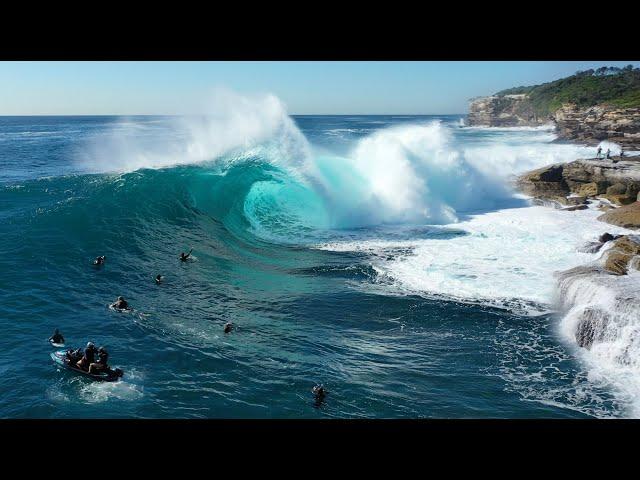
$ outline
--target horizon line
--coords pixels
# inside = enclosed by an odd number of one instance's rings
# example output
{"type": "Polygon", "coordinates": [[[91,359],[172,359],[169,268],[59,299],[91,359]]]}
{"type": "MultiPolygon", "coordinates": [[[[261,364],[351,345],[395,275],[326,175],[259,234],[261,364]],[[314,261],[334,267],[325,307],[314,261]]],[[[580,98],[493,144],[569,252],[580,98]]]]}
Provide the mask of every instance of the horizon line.
{"type": "MultiPolygon", "coordinates": [[[[119,114],[111,113],[109,114],[0,114],[0,118],[13,117],[94,117],[117,116],[125,117],[128,116],[134,116],[138,117],[143,116],[162,116],[166,117],[193,116],[205,116],[208,114],[189,113],[191,114],[119,114]]],[[[381,113],[369,114],[363,113],[348,113],[332,114],[328,113],[322,114],[304,114],[290,113],[289,116],[436,116],[466,115],[469,113],[381,113]]]]}

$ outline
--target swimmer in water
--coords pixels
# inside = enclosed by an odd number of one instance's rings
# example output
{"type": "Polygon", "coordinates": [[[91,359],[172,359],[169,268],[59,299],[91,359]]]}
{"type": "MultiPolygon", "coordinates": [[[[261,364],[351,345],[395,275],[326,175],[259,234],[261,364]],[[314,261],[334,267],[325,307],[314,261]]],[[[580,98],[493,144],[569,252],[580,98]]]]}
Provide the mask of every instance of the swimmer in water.
{"type": "Polygon", "coordinates": [[[157,284],[161,284],[164,277],[160,274],[158,274],[155,278],[156,285],[157,284]]]}
{"type": "Polygon", "coordinates": [[[99,256],[94,260],[93,264],[98,266],[104,264],[106,259],[106,256],[102,255],[103,256],[99,256]]]}
{"type": "Polygon", "coordinates": [[[231,322],[227,322],[224,326],[224,333],[230,333],[233,329],[233,323],[231,322]]]}
{"type": "Polygon", "coordinates": [[[126,300],[121,296],[119,296],[116,301],[112,304],[111,305],[112,308],[119,310],[129,310],[130,308],[126,300]]]}
{"type": "Polygon", "coordinates": [[[327,394],[327,392],[322,384],[317,384],[312,388],[312,392],[315,398],[315,407],[318,408],[322,405],[327,394]]]}
{"type": "Polygon", "coordinates": [[[189,258],[191,254],[193,249],[190,249],[189,253],[187,254],[186,255],[183,251],[180,255],[180,260],[184,262],[189,258]]]}
{"type": "Polygon", "coordinates": [[[49,339],[50,342],[54,343],[63,344],[65,341],[63,336],[59,331],[58,329],[55,329],[54,333],[49,339]]]}

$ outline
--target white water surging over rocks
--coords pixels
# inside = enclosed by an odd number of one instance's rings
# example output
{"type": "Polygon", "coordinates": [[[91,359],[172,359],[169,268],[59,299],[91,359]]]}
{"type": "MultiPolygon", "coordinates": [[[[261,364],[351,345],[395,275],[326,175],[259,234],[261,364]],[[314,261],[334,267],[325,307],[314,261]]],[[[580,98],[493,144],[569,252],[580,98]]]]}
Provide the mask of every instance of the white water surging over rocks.
{"type": "Polygon", "coordinates": [[[564,271],[557,274],[558,288],[558,301],[565,314],[560,325],[562,335],[570,342],[575,343],[581,347],[580,353],[590,368],[589,372],[594,380],[602,380],[611,383],[627,401],[631,405],[629,415],[636,417],[640,415],[640,299],[638,295],[640,288],[640,271],[630,267],[628,275],[613,275],[604,269],[604,259],[614,245],[607,245],[603,250],[602,255],[589,264],[564,271]]]}

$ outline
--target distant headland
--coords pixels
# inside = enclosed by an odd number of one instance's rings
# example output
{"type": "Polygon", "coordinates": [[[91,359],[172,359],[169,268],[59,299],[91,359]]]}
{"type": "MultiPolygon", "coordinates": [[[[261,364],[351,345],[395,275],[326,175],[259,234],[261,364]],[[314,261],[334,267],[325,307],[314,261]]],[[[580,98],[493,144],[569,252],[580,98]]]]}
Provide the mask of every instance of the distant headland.
{"type": "Polygon", "coordinates": [[[588,144],[596,144],[604,140],[609,140],[630,149],[640,149],[640,68],[634,68],[630,65],[624,68],[604,67],[594,70],[580,71],[571,76],[539,85],[515,87],[495,93],[494,95],[472,99],[467,120],[468,126],[512,127],[517,126],[536,126],[551,123],[555,124],[559,140],[577,141],[588,144]]]}

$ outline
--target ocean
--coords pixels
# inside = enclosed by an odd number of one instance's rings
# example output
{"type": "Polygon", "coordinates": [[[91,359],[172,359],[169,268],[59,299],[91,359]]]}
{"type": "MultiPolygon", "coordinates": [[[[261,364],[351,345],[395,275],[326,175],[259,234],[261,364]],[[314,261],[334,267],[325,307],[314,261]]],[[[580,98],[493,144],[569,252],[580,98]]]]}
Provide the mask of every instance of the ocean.
{"type": "Polygon", "coordinates": [[[533,205],[510,187],[515,175],[533,168],[594,154],[591,147],[556,143],[552,128],[472,128],[464,126],[464,115],[416,116],[289,116],[276,99],[230,102],[210,117],[0,117],[0,404],[1,418],[568,418],[635,416],[636,397],[624,389],[624,377],[595,374],[598,367],[575,343],[557,306],[554,272],[589,262],[597,256],[576,250],[605,231],[625,231],[596,221],[597,210],[566,212],[533,205]],[[111,364],[125,370],[122,381],[102,384],[55,368],[47,338],[59,327],[69,346],[82,346],[90,340],[109,349],[111,364]],[[107,307],[121,294],[134,310],[120,314],[107,307]],[[310,389],[321,382],[329,392],[323,403],[316,403],[310,389]],[[180,262],[177,255],[193,247],[192,261],[180,262]],[[97,255],[107,255],[104,267],[91,265],[97,255]],[[226,321],[236,325],[231,334],[222,332],[226,321]],[[153,280],[158,273],[166,278],[159,286],[153,280]]]}

